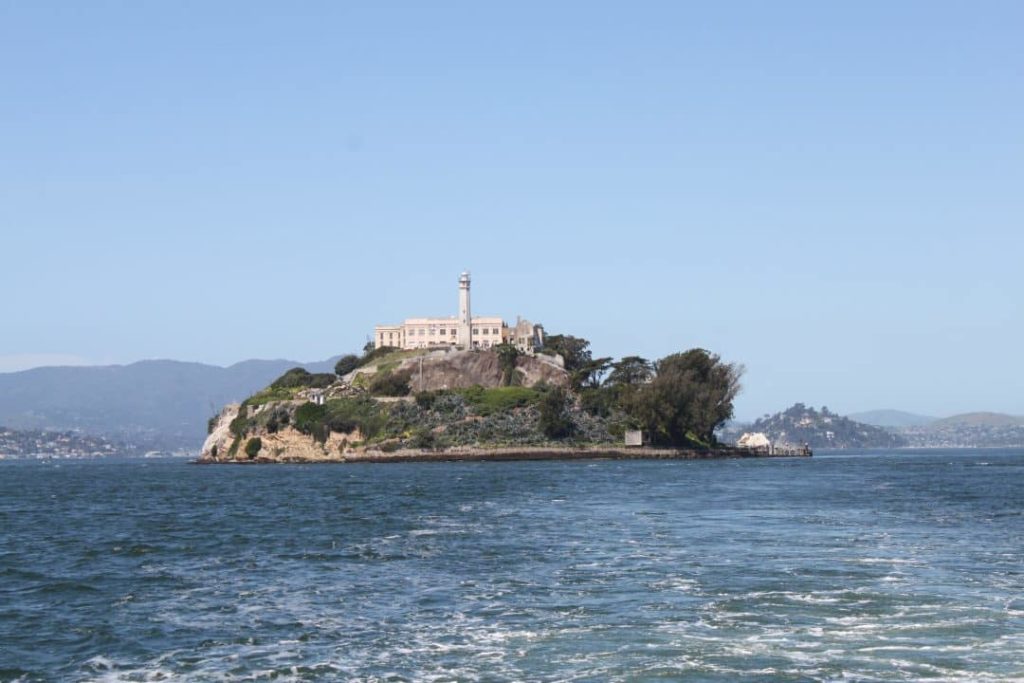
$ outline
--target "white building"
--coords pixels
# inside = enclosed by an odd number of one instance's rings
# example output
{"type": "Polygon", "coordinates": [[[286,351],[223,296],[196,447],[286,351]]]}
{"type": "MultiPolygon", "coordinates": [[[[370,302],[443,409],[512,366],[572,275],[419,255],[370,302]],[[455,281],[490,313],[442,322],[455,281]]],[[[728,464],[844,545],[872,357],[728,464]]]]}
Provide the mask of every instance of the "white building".
{"type": "Polygon", "coordinates": [[[543,326],[518,318],[515,327],[509,327],[501,317],[487,316],[473,316],[471,310],[470,283],[470,272],[463,272],[459,279],[459,316],[408,318],[398,325],[376,325],[374,332],[374,348],[393,347],[404,349],[415,349],[436,347],[479,348],[490,348],[505,343],[512,343],[523,352],[531,352],[543,346],[544,336],[543,326]]]}

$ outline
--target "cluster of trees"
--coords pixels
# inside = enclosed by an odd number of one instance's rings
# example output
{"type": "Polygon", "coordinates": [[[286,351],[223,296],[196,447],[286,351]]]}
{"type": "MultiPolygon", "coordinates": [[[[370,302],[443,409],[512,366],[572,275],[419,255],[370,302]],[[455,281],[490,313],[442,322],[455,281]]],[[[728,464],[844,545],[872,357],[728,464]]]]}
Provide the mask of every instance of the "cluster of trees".
{"type": "Polygon", "coordinates": [[[714,445],[716,429],[733,416],[733,402],[741,387],[742,366],[722,361],[719,356],[704,349],[693,349],[654,361],[631,355],[614,362],[612,358],[593,358],[588,340],[568,335],[550,335],[545,342],[545,349],[563,356],[572,388],[579,396],[582,407],[590,413],[606,417],[616,413],[623,414],[630,425],[645,431],[652,442],[665,445],[714,445]]]}

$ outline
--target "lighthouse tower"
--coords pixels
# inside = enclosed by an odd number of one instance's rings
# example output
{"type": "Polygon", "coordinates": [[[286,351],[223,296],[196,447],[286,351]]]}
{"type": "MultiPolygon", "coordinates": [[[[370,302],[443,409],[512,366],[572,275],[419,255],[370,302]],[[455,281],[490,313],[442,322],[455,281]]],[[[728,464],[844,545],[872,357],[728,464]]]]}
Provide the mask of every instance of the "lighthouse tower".
{"type": "Polygon", "coordinates": [[[470,303],[470,274],[467,270],[460,275],[459,282],[459,308],[458,345],[463,348],[470,349],[473,347],[472,338],[472,321],[470,303]]]}

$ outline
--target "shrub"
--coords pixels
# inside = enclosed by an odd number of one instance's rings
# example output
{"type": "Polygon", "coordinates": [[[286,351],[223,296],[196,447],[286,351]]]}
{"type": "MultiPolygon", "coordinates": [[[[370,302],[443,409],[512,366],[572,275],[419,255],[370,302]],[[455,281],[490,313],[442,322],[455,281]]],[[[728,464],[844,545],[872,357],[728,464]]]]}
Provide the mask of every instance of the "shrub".
{"type": "Polygon", "coordinates": [[[248,409],[244,402],[240,407],[238,414],[231,422],[229,425],[229,430],[231,434],[237,438],[244,436],[249,426],[248,417],[247,418],[248,409]]]}
{"type": "Polygon", "coordinates": [[[337,362],[334,369],[336,375],[341,376],[346,375],[356,369],[360,364],[360,358],[353,354],[343,355],[337,362]]]}
{"type": "Polygon", "coordinates": [[[354,429],[358,428],[364,438],[373,438],[382,432],[387,421],[387,416],[380,405],[375,401],[367,397],[343,398],[330,400],[323,407],[325,411],[324,421],[331,431],[342,433],[349,433],[354,429]]]}
{"type": "Polygon", "coordinates": [[[262,441],[258,436],[253,438],[249,439],[245,446],[245,452],[249,459],[254,459],[262,448],[262,441]]]}
{"type": "Polygon", "coordinates": [[[615,402],[615,398],[614,391],[609,388],[586,388],[580,391],[580,402],[582,409],[591,415],[601,417],[608,417],[615,402]]]}
{"type": "Polygon", "coordinates": [[[418,392],[415,396],[415,400],[417,405],[424,410],[428,410],[432,409],[436,402],[438,396],[433,392],[418,392]]]}
{"type": "Polygon", "coordinates": [[[427,450],[434,449],[438,444],[437,435],[431,430],[427,428],[421,428],[414,433],[411,441],[411,445],[416,448],[427,450]]]}
{"type": "Polygon", "coordinates": [[[326,406],[316,404],[311,402],[307,402],[296,409],[294,419],[294,427],[304,434],[312,434],[316,428],[324,423],[327,411],[326,406]]]}
{"type": "Polygon", "coordinates": [[[474,412],[481,416],[485,416],[535,404],[540,398],[540,393],[531,388],[514,386],[491,388],[485,389],[479,386],[474,386],[462,391],[463,396],[474,412]]]}
{"type": "Polygon", "coordinates": [[[501,383],[502,386],[509,386],[521,384],[521,377],[516,368],[516,361],[520,354],[519,350],[513,345],[507,342],[494,347],[497,353],[502,374],[501,383]]]}
{"type": "Polygon", "coordinates": [[[409,382],[411,375],[411,371],[405,370],[406,371],[389,372],[380,372],[375,375],[371,381],[369,386],[369,390],[373,395],[392,396],[403,396],[408,395],[410,391],[409,382]]]}
{"type": "Polygon", "coordinates": [[[296,367],[287,371],[270,385],[271,389],[316,388],[324,388],[333,384],[336,379],[334,373],[319,373],[313,374],[300,367],[296,367]]]}
{"type": "Polygon", "coordinates": [[[539,426],[541,430],[549,439],[561,439],[570,436],[573,430],[573,426],[566,405],[567,395],[564,389],[558,388],[547,392],[540,401],[539,410],[539,426]]]}
{"type": "Polygon", "coordinates": [[[362,367],[373,363],[383,356],[399,351],[399,349],[395,347],[385,347],[367,350],[359,361],[358,367],[362,367]]]}
{"type": "Polygon", "coordinates": [[[288,411],[281,407],[275,408],[266,421],[266,428],[269,433],[276,433],[279,429],[288,425],[290,421],[290,417],[288,411]]]}

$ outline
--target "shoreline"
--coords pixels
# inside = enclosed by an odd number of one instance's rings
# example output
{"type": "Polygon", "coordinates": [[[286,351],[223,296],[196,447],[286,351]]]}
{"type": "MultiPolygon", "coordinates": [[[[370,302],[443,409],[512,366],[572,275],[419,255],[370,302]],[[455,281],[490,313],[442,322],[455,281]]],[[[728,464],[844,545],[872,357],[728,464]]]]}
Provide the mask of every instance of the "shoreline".
{"type": "Polygon", "coordinates": [[[389,452],[375,450],[314,459],[287,456],[263,457],[242,460],[196,459],[191,464],[209,465],[308,464],[396,463],[413,462],[481,462],[486,461],[503,462],[557,460],[694,460],[756,458],[811,457],[813,452],[796,450],[770,454],[754,450],[731,447],[713,450],[603,446],[583,447],[534,446],[494,448],[457,447],[441,451],[417,449],[405,449],[389,452]]]}

